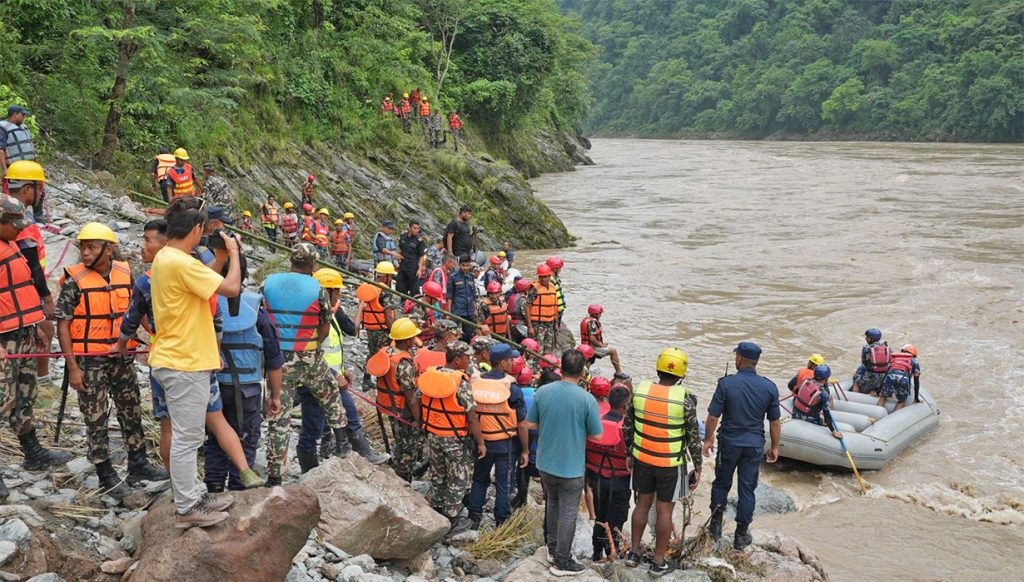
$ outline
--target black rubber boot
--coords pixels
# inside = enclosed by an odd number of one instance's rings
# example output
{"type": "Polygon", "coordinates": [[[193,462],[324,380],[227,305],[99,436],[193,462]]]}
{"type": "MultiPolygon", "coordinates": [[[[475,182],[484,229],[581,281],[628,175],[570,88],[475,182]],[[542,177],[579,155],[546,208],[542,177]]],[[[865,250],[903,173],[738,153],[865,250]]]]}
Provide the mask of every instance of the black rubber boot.
{"type": "Polygon", "coordinates": [[[345,428],[336,428],[338,429],[333,429],[335,442],[334,455],[338,457],[346,457],[352,450],[352,446],[350,445],[347,432],[345,428]]]}
{"type": "Polygon", "coordinates": [[[381,464],[387,462],[391,457],[391,455],[374,451],[366,435],[364,430],[361,428],[357,430],[348,432],[349,438],[352,448],[352,450],[370,462],[375,465],[381,464]]]}
{"type": "Polygon", "coordinates": [[[207,488],[208,493],[213,494],[223,493],[225,490],[225,484],[222,482],[206,482],[205,484],[207,488]]]}
{"type": "Polygon", "coordinates": [[[734,536],[734,550],[741,551],[743,550],[752,543],[752,535],[748,532],[749,524],[738,524],[734,536]]]}
{"type": "Polygon", "coordinates": [[[128,456],[128,475],[126,479],[127,483],[134,485],[142,481],[160,481],[169,479],[169,475],[167,471],[154,465],[148,460],[145,448],[137,451],[129,451],[128,456]]]}
{"type": "Polygon", "coordinates": [[[334,435],[332,430],[325,430],[320,442],[320,458],[325,461],[334,455],[334,435]]]}
{"type": "Polygon", "coordinates": [[[8,498],[10,493],[8,488],[0,476],[0,500],[4,500],[8,498]]]}
{"type": "Polygon", "coordinates": [[[723,526],[723,510],[720,508],[713,511],[711,519],[708,528],[709,532],[713,539],[717,541],[721,538],[723,526]]]}
{"type": "Polygon", "coordinates": [[[304,474],[319,465],[318,455],[316,451],[311,452],[298,450],[296,452],[301,471],[304,474]]]}
{"type": "Polygon", "coordinates": [[[479,530],[482,518],[482,514],[473,512],[470,512],[468,516],[471,522],[470,530],[479,530]]]}
{"type": "Polygon", "coordinates": [[[269,488],[270,487],[280,486],[282,483],[282,478],[278,476],[279,477],[270,476],[268,475],[264,486],[269,488]]]}
{"type": "Polygon", "coordinates": [[[469,530],[472,526],[472,520],[467,517],[458,517],[451,520],[451,527],[449,531],[446,535],[449,537],[454,536],[469,530]]]}
{"type": "Polygon", "coordinates": [[[100,485],[100,490],[105,494],[119,500],[131,492],[131,488],[126,485],[118,476],[116,471],[112,466],[111,462],[108,460],[96,464],[95,466],[100,485]]]}
{"type": "Polygon", "coordinates": [[[67,462],[71,456],[69,452],[56,452],[45,449],[39,442],[34,428],[28,432],[19,436],[20,445],[24,455],[23,468],[28,471],[40,470],[61,465],[67,462]]]}

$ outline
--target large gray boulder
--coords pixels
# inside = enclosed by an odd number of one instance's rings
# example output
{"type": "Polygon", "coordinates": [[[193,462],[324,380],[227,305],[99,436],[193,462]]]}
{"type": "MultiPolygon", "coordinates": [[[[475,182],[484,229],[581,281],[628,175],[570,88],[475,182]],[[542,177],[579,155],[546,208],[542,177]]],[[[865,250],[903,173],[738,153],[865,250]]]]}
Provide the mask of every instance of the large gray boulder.
{"type": "MultiPolygon", "coordinates": [[[[771,514],[782,514],[796,511],[797,507],[792,497],[784,491],[770,486],[760,481],[755,490],[755,504],[754,515],[771,514]]],[[[727,503],[726,515],[731,518],[735,517],[736,504],[738,499],[736,496],[729,496],[727,503]]]]}
{"type": "Polygon", "coordinates": [[[415,491],[389,468],[374,466],[358,455],[351,454],[343,459],[333,457],[301,477],[300,482],[317,493],[320,501],[321,511],[318,529],[322,539],[352,555],[367,554],[378,560],[399,560],[412,558],[426,551],[443,538],[450,526],[449,521],[431,508],[423,496],[415,491]]]}

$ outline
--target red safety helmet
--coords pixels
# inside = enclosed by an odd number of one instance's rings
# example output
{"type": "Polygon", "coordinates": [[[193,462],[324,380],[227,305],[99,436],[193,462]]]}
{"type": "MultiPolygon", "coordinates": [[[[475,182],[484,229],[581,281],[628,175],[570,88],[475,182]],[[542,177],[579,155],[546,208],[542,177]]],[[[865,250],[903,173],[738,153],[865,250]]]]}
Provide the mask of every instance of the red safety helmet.
{"type": "Polygon", "coordinates": [[[533,338],[525,338],[521,343],[522,347],[530,351],[534,352],[539,353],[541,348],[540,344],[533,338]]]}
{"type": "Polygon", "coordinates": [[[555,269],[560,269],[564,266],[564,262],[560,257],[556,256],[551,256],[553,257],[548,258],[546,262],[547,266],[554,270],[555,269]]]}
{"type": "Polygon", "coordinates": [[[513,360],[513,366],[510,373],[513,377],[517,376],[526,365],[525,358],[521,355],[513,360]]]}
{"type": "Polygon", "coordinates": [[[496,255],[495,255],[490,258],[490,262],[491,264],[496,266],[500,265],[502,261],[501,258],[496,255]]]}
{"type": "Polygon", "coordinates": [[[589,387],[591,394],[599,398],[605,398],[609,395],[611,388],[611,384],[610,380],[602,376],[595,376],[590,380],[589,387]]]}
{"type": "Polygon", "coordinates": [[[311,204],[305,202],[302,206],[302,210],[305,212],[313,212],[314,208],[311,204]]]}
{"type": "Polygon", "coordinates": [[[521,278],[515,281],[514,286],[515,290],[520,293],[524,292],[529,289],[532,284],[531,280],[525,278],[521,278]]]}
{"type": "Polygon", "coordinates": [[[425,295],[437,300],[441,300],[443,296],[443,291],[440,284],[434,281],[427,281],[422,285],[422,290],[425,295]]]}
{"type": "Polygon", "coordinates": [[[580,352],[584,357],[588,361],[594,358],[595,354],[594,348],[588,344],[582,344],[576,348],[576,351],[580,352]]]}
{"type": "Polygon", "coordinates": [[[546,264],[542,264],[537,267],[536,273],[538,277],[548,276],[552,276],[552,269],[546,264]]]}
{"type": "Polygon", "coordinates": [[[533,370],[528,366],[524,366],[516,377],[516,383],[520,386],[527,386],[531,384],[533,380],[533,370]]]}
{"type": "Polygon", "coordinates": [[[502,284],[498,281],[494,280],[487,284],[486,289],[487,293],[500,293],[502,290],[502,284]]]}
{"type": "Polygon", "coordinates": [[[588,315],[593,316],[599,315],[603,313],[603,306],[599,304],[592,304],[588,306],[588,315]]]}
{"type": "Polygon", "coordinates": [[[310,182],[315,182],[316,178],[315,179],[315,175],[310,174],[309,176],[308,174],[307,180],[310,182]]]}
{"type": "Polygon", "coordinates": [[[556,356],[552,354],[545,354],[540,360],[539,365],[541,369],[554,368],[560,368],[560,359],[556,356]]]}

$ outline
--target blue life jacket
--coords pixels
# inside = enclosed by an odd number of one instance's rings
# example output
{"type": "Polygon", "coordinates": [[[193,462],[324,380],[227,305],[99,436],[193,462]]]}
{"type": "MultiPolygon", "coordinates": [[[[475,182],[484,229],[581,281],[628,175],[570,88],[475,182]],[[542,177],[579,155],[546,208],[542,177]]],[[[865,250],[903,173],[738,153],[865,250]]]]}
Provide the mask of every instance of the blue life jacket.
{"type": "MultiPolygon", "coordinates": [[[[529,456],[530,462],[536,463],[538,440],[538,431],[530,429],[529,434],[529,456]]],[[[532,387],[523,387],[522,390],[525,402],[525,407],[528,413],[532,405],[536,388],[532,387]]]]}
{"type": "Polygon", "coordinates": [[[319,324],[320,304],[319,305],[320,283],[311,276],[299,273],[277,273],[269,276],[263,286],[264,304],[268,314],[278,329],[281,349],[289,352],[314,351],[319,348],[317,340],[319,324]]]}
{"type": "Polygon", "coordinates": [[[222,385],[260,384],[264,375],[263,340],[256,327],[257,319],[262,297],[259,293],[246,291],[241,294],[238,315],[231,317],[226,298],[218,295],[219,307],[224,316],[221,353],[225,367],[215,375],[222,385]]]}

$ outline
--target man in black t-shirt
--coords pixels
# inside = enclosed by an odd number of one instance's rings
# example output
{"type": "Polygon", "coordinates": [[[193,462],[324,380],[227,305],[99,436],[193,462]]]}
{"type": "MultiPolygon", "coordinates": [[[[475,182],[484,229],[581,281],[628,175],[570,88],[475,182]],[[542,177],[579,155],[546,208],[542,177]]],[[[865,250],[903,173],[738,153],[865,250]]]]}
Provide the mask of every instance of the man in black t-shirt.
{"type": "Polygon", "coordinates": [[[465,254],[471,254],[473,249],[473,242],[469,222],[472,215],[471,208],[467,205],[463,205],[460,209],[458,217],[450,222],[445,231],[445,246],[449,253],[458,256],[465,254]]]}
{"type": "Polygon", "coordinates": [[[396,291],[416,296],[418,292],[418,282],[423,276],[422,258],[425,254],[425,244],[420,235],[420,224],[415,221],[411,221],[407,232],[401,235],[398,245],[398,250],[402,258],[399,264],[396,280],[396,291]]]}

